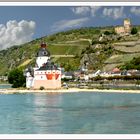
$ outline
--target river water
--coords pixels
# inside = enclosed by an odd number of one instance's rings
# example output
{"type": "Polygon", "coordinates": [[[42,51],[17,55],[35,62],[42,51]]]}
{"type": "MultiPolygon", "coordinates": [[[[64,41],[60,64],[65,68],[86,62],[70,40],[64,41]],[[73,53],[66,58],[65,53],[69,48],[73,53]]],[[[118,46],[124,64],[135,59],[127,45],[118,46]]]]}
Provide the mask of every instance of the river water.
{"type": "Polygon", "coordinates": [[[11,88],[11,84],[0,84],[0,89],[7,89],[11,88]]]}
{"type": "Polygon", "coordinates": [[[26,94],[0,95],[0,133],[3,134],[140,134],[140,94],[115,93],[102,93],[83,92],[81,93],[76,93],[54,94],[26,94]]]}

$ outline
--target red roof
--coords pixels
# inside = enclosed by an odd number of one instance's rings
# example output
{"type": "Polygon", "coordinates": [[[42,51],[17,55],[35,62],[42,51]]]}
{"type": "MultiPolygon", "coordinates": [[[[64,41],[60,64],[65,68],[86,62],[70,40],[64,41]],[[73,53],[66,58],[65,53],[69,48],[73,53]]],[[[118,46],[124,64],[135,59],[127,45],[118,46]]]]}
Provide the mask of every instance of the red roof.
{"type": "Polygon", "coordinates": [[[41,43],[41,47],[44,48],[48,47],[47,46],[46,43],[42,42],[44,43],[41,43]]]}
{"type": "Polygon", "coordinates": [[[120,69],[119,68],[115,68],[111,71],[114,72],[120,72],[120,69]]]}

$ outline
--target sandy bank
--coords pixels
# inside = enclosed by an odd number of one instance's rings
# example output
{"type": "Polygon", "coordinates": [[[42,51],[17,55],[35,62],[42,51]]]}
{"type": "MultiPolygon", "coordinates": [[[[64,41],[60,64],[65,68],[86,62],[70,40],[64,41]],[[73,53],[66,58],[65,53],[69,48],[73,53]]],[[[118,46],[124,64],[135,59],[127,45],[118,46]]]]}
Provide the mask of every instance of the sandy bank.
{"type": "Polygon", "coordinates": [[[111,93],[140,93],[140,90],[118,90],[108,89],[110,90],[105,89],[101,90],[97,89],[83,89],[73,88],[69,88],[71,89],[67,89],[53,90],[29,90],[25,89],[21,90],[19,89],[0,89],[0,94],[8,94],[23,93],[60,93],[58,94],[63,93],[65,93],[78,92],[76,93],[81,92],[89,92],[93,93],[91,92],[96,93],[108,93],[106,92],[111,93]]]}

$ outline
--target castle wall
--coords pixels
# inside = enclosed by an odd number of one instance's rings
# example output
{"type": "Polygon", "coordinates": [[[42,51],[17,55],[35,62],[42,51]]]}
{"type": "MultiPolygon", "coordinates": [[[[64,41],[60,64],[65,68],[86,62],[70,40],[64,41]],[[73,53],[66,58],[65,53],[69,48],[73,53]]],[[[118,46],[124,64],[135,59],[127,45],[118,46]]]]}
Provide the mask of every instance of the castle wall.
{"type": "Polygon", "coordinates": [[[123,26],[118,26],[120,27],[116,27],[115,30],[116,33],[119,34],[125,33],[125,30],[123,26]]]}
{"type": "Polygon", "coordinates": [[[61,87],[61,80],[36,80],[35,79],[33,88],[36,89],[40,89],[40,87],[44,87],[46,89],[60,89],[61,87]]]}
{"type": "Polygon", "coordinates": [[[40,89],[40,87],[44,87],[46,89],[60,89],[61,87],[61,71],[59,70],[38,70],[40,71],[35,71],[34,76],[34,83],[33,88],[36,89],[40,89]]]}
{"type": "Polygon", "coordinates": [[[33,77],[26,77],[26,88],[31,88],[33,85],[33,77]]]}

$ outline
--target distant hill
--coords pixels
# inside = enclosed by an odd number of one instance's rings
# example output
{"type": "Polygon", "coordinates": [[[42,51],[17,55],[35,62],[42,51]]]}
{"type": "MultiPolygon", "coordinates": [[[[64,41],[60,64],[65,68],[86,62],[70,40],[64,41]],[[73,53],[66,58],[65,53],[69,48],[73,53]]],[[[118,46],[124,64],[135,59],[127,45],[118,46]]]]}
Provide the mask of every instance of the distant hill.
{"type": "MultiPolygon", "coordinates": [[[[113,31],[114,27],[101,27],[103,28],[98,27],[98,28],[89,27],[87,28],[83,28],[70,30],[65,32],[61,32],[56,34],[51,35],[42,37],[43,38],[36,39],[28,43],[22,44],[24,45],[14,46],[6,50],[4,50],[0,51],[0,75],[4,75],[8,73],[8,72],[16,67],[26,67],[29,65],[34,65],[35,63],[36,54],[42,40],[46,42],[48,45],[48,50],[50,51],[52,58],[53,61],[59,64],[64,67],[65,67],[66,70],[75,70],[77,69],[86,62],[88,63],[88,68],[92,70],[96,70],[98,69],[105,70],[109,70],[113,68],[114,67],[125,64],[125,62],[130,61],[135,57],[139,57],[140,55],[140,44],[139,35],[136,35],[124,37],[120,37],[114,34],[113,31]],[[112,33],[101,38],[101,35],[107,31],[112,33]],[[101,41],[98,40],[101,39],[101,41]]],[[[139,26],[136,27],[139,29],[139,26]]]]}

